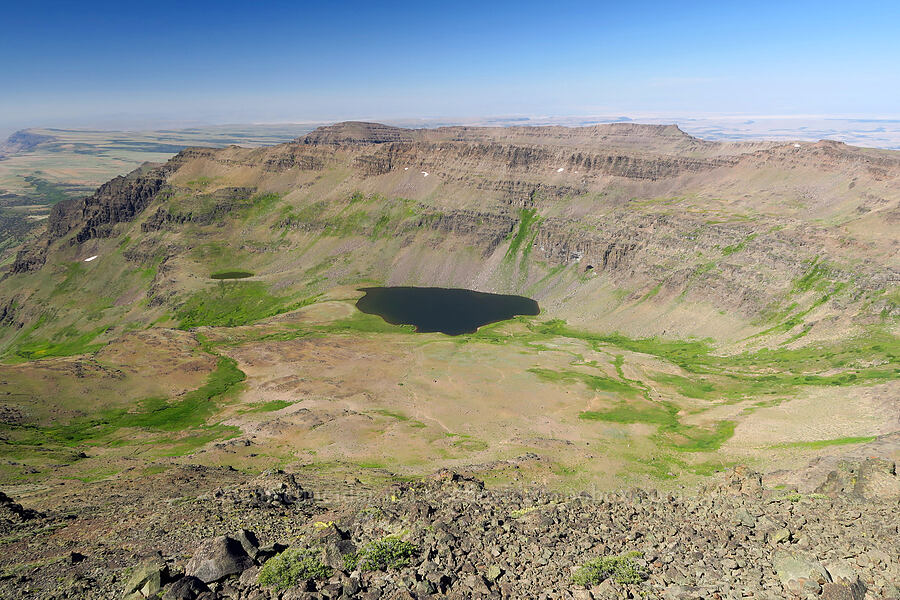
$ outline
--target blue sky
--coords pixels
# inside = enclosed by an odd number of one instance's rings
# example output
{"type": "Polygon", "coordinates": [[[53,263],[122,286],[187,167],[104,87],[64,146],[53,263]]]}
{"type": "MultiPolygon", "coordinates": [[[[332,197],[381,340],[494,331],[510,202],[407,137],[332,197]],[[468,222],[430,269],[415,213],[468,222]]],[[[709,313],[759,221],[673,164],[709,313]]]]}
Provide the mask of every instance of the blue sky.
{"type": "Polygon", "coordinates": [[[117,123],[308,121],[352,118],[459,117],[494,115],[698,115],[702,114],[898,116],[900,108],[900,2],[760,1],[755,3],[670,1],[536,3],[524,2],[206,2],[34,2],[5,2],[0,9],[0,127],[117,123]]]}

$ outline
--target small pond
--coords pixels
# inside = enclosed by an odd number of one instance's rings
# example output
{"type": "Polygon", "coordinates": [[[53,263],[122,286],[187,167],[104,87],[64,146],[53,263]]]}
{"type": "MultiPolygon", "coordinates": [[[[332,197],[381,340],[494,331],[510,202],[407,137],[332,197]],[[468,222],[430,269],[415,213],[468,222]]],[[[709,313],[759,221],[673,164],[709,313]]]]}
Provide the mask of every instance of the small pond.
{"type": "Polygon", "coordinates": [[[475,332],[480,326],[508,319],[518,315],[538,315],[540,310],[537,302],[527,297],[479,292],[465,289],[424,287],[372,287],[360,289],[366,293],[355,305],[363,313],[378,315],[391,324],[412,324],[419,333],[441,332],[451,336],[475,332]]]}
{"type": "Polygon", "coordinates": [[[251,277],[255,274],[251,272],[235,270],[233,271],[221,271],[213,273],[210,276],[211,279],[223,280],[228,279],[241,279],[251,277]]]}

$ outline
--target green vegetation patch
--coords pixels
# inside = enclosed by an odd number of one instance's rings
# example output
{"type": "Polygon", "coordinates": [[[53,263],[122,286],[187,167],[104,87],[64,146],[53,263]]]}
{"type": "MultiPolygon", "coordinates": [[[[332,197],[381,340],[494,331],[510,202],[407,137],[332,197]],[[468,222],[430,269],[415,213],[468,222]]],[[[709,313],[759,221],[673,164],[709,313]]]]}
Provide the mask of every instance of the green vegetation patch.
{"type": "Polygon", "coordinates": [[[272,412],[277,411],[292,405],[292,403],[284,400],[273,400],[253,405],[253,407],[244,411],[246,413],[253,413],[272,412]]]}
{"type": "Polygon", "coordinates": [[[595,350],[600,350],[605,345],[612,345],[631,351],[658,356],[667,360],[688,371],[703,373],[710,372],[714,365],[709,364],[712,350],[710,340],[694,341],[665,340],[660,338],[630,338],[618,333],[602,334],[582,331],[569,327],[564,320],[554,319],[531,326],[532,330],[540,334],[583,340],[592,346],[595,350]]]}
{"type": "Polygon", "coordinates": [[[640,298],[636,304],[639,304],[652,298],[656,296],[661,290],[663,285],[661,281],[640,298]]]}
{"type": "Polygon", "coordinates": [[[406,423],[412,427],[425,428],[425,424],[411,418],[410,417],[399,412],[393,411],[386,409],[375,409],[370,412],[386,417],[394,419],[398,421],[406,423]]]}
{"type": "Polygon", "coordinates": [[[396,536],[388,536],[381,539],[370,542],[354,553],[344,555],[345,567],[350,571],[358,568],[362,571],[397,569],[403,568],[409,564],[411,558],[419,554],[419,547],[396,536]]]}
{"type": "Polygon", "coordinates": [[[200,326],[223,326],[230,327],[244,325],[303,306],[313,300],[292,303],[290,298],[275,296],[269,293],[267,286],[261,281],[221,281],[214,288],[196,292],[177,311],[175,317],[181,329],[188,329],[200,326]]]}
{"type": "Polygon", "coordinates": [[[740,252],[745,249],[747,244],[751,241],[756,238],[758,234],[754,233],[749,235],[742,240],[736,244],[727,246],[722,249],[723,256],[729,256],[740,252]]]}
{"type": "Polygon", "coordinates": [[[679,457],[685,455],[674,455],[666,453],[658,453],[648,457],[636,458],[635,462],[641,465],[643,471],[652,478],[660,480],[670,480],[676,478],[679,471],[685,471],[696,475],[707,476],[723,471],[731,467],[737,466],[737,463],[715,459],[697,462],[684,460],[679,457]]]}
{"type": "Polygon", "coordinates": [[[14,355],[22,359],[31,360],[51,357],[70,356],[95,352],[106,344],[94,342],[95,339],[107,331],[108,327],[104,326],[85,332],[79,332],[73,325],[60,330],[49,338],[31,338],[27,335],[15,346],[14,355]]]}
{"type": "MultiPolygon", "coordinates": [[[[169,402],[164,398],[151,398],[143,400],[132,410],[123,409],[107,410],[92,418],[79,419],[67,424],[44,427],[30,426],[10,426],[14,429],[25,430],[29,435],[21,439],[6,442],[12,445],[41,447],[49,443],[70,447],[79,445],[91,440],[106,438],[119,429],[125,427],[143,428],[157,431],[174,432],[200,427],[201,440],[213,434],[213,439],[231,430],[223,427],[203,429],[204,424],[216,407],[215,400],[234,389],[246,377],[232,358],[220,357],[216,368],[209,376],[203,386],[184,395],[180,401],[169,402]]],[[[189,440],[188,447],[195,446],[189,440]]]]}
{"type": "Polygon", "coordinates": [[[519,214],[520,220],[517,228],[511,239],[509,247],[505,256],[507,260],[515,257],[531,232],[532,227],[540,221],[536,209],[522,209],[519,214]]]}
{"type": "Polygon", "coordinates": [[[412,325],[395,325],[388,323],[381,317],[356,311],[350,317],[315,327],[315,331],[322,334],[339,333],[415,333],[415,327],[412,325]]]}
{"type": "Polygon", "coordinates": [[[868,443],[875,440],[878,436],[857,436],[853,437],[845,437],[825,440],[803,441],[792,442],[774,445],[773,448],[789,448],[818,449],[833,446],[857,444],[868,443]]]}
{"type": "Polygon", "coordinates": [[[660,434],[668,437],[669,443],[677,450],[685,452],[709,452],[719,449],[723,443],[732,437],[734,433],[735,423],[729,420],[718,421],[711,429],[696,426],[684,425],[679,423],[674,426],[661,428],[660,434]]]}
{"type": "Polygon", "coordinates": [[[583,340],[600,352],[606,346],[614,346],[635,352],[657,356],[680,367],[689,377],[659,375],[664,382],[673,385],[687,397],[715,398],[728,401],[763,395],[787,394],[800,387],[813,386],[869,385],[900,377],[900,338],[885,330],[873,327],[866,335],[849,339],[837,344],[807,346],[795,349],[781,347],[727,356],[713,354],[709,340],[665,340],[658,338],[633,339],[617,333],[599,334],[573,329],[560,319],[527,325],[535,333],[583,340]],[[820,372],[841,370],[825,375],[820,372]]]}
{"type": "Polygon", "coordinates": [[[527,370],[537,376],[544,381],[560,383],[582,383],[592,390],[619,394],[629,396],[638,396],[641,391],[629,383],[601,375],[597,375],[568,370],[560,371],[535,367],[527,370]]]}
{"type": "Polygon", "coordinates": [[[793,282],[790,294],[798,294],[807,292],[813,289],[819,289],[829,281],[827,279],[831,270],[818,256],[808,263],[808,267],[804,275],[793,282]]]}
{"type": "Polygon", "coordinates": [[[609,578],[620,584],[636,584],[645,581],[649,576],[649,570],[636,561],[643,556],[640,552],[634,551],[614,556],[606,556],[597,558],[582,565],[573,576],[573,582],[578,585],[589,586],[596,585],[609,578]]]}
{"type": "Polygon", "coordinates": [[[483,440],[471,436],[466,434],[457,434],[458,439],[453,442],[453,446],[468,452],[477,452],[485,450],[489,448],[489,444],[483,440]]]}
{"type": "Polygon", "coordinates": [[[705,378],[693,379],[677,375],[658,373],[651,376],[653,380],[659,383],[671,386],[681,395],[689,398],[700,399],[714,399],[720,393],[715,384],[705,378]]]}
{"type": "Polygon", "coordinates": [[[605,411],[584,411],[579,414],[579,418],[585,420],[630,424],[641,423],[659,426],[654,437],[660,445],[668,446],[681,452],[705,452],[717,450],[723,443],[733,436],[735,423],[727,420],[719,421],[711,428],[682,424],[677,417],[679,410],[675,403],[667,402],[649,406],[633,403],[622,402],[613,408],[605,411]]]}
{"type": "Polygon", "coordinates": [[[186,182],[186,186],[194,190],[199,190],[204,188],[208,186],[214,182],[214,178],[209,177],[205,176],[201,176],[193,180],[186,182]]]}
{"type": "Polygon", "coordinates": [[[37,202],[43,204],[51,205],[67,199],[73,195],[68,193],[65,187],[42,178],[36,175],[30,175],[23,178],[31,187],[34,191],[28,194],[37,202]]]}
{"type": "Polygon", "coordinates": [[[632,424],[639,423],[668,426],[673,426],[678,423],[676,415],[679,409],[674,404],[668,403],[662,406],[642,406],[623,402],[611,409],[603,411],[584,411],[579,414],[579,418],[583,420],[610,422],[624,424],[632,424]]]}
{"type": "Polygon", "coordinates": [[[260,570],[258,576],[258,582],[261,586],[281,590],[297,586],[309,580],[326,579],[331,576],[333,570],[321,563],[319,552],[313,549],[291,548],[266,561],[260,570]]]}

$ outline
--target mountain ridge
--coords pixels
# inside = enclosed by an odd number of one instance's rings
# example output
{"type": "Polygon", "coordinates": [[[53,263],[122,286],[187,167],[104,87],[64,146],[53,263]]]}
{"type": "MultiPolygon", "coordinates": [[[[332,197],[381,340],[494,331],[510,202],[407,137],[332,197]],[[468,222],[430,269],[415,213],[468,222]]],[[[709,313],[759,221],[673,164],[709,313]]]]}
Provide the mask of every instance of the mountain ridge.
{"type": "MultiPolygon", "coordinates": [[[[716,301],[756,319],[783,289],[759,271],[759,265],[776,258],[770,265],[793,273],[787,279],[802,277],[808,266],[834,253],[835,259],[848,250],[867,257],[851,271],[830,265],[833,284],[871,291],[886,289],[899,275],[889,236],[868,239],[863,227],[853,233],[860,241],[836,246],[828,227],[816,222],[835,218],[857,223],[900,216],[897,194],[889,183],[900,178],[900,153],[879,152],[828,142],[813,144],[727,144],[697,141],[673,126],[614,124],[583,128],[450,128],[410,130],[356,122],[323,127],[296,142],[261,148],[187,148],[163,165],[143,168],[126,177],[115,178],[84,199],[61,202],[52,209],[45,235],[19,252],[7,276],[38,271],[55,248],[74,247],[120,235],[116,226],[137,221],[143,233],[171,230],[178,223],[204,222],[195,209],[178,217],[169,209],[173,195],[210,204],[210,209],[227,216],[238,196],[271,193],[293,196],[313,187],[340,204],[356,190],[385,197],[384,211],[400,196],[414,203],[420,218],[390,225],[413,236],[419,229],[469,243],[488,261],[467,277],[494,279],[485,291],[522,291],[527,263],[501,267],[502,257],[489,258],[522,223],[522,215],[534,211],[542,224],[527,234],[527,254],[556,266],[574,267],[592,277],[649,281],[668,269],[662,289],[684,292],[702,276],[719,292],[716,301]],[[778,183],[794,204],[786,205],[766,187],[780,178],[799,178],[795,171],[826,173],[815,186],[778,183]],[[687,256],[689,250],[706,254],[724,247],[713,271],[687,256]],[[315,182],[332,171],[350,179],[336,187],[322,188],[315,182]],[[677,248],[690,264],[665,267],[667,255],[677,248]],[[646,139],[646,131],[663,140],[663,148],[646,139]],[[697,207],[686,212],[671,211],[671,204],[697,207]],[[519,271],[503,284],[500,270],[519,271]],[[853,191],[858,181],[868,181],[864,194],[853,191]],[[711,195],[723,192],[733,196],[724,202],[711,195]],[[699,228],[700,236],[683,237],[690,228],[699,228]],[[768,222],[768,231],[761,230],[752,221],[768,222]],[[743,196],[725,191],[746,186],[743,196]],[[753,284],[772,289],[761,296],[753,284]],[[799,241],[810,250],[792,250],[799,241]],[[738,281],[753,285],[742,292],[738,281]],[[722,214],[721,224],[709,217],[722,214]]],[[[325,231],[315,212],[304,220],[289,216],[270,223],[269,231],[294,231],[302,235],[325,231]]],[[[868,311],[897,312],[882,301],[868,302],[868,311]]],[[[436,284],[441,280],[426,275],[421,283],[436,284]]]]}

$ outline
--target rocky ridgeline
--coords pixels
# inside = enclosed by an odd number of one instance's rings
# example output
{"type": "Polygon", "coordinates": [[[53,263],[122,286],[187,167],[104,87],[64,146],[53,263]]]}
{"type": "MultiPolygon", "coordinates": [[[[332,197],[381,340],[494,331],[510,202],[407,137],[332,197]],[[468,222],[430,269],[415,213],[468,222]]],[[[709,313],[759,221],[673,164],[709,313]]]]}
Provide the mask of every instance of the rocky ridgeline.
{"type": "Polygon", "coordinates": [[[890,488],[882,477],[872,489],[841,491],[830,482],[831,495],[765,490],[758,475],[737,468],[724,482],[688,496],[642,491],[562,496],[540,491],[486,489],[481,481],[444,470],[422,482],[399,484],[374,498],[313,498],[293,482],[263,493],[218,494],[255,512],[294,501],[316,506],[298,538],[261,547],[253,533],[244,530],[203,540],[190,555],[168,560],[156,555],[135,569],[124,591],[127,598],[270,600],[361,598],[564,598],[583,599],[650,598],[819,598],[833,600],[900,598],[900,525],[898,495],[867,500],[859,492],[896,492],[896,472],[892,464],[881,469],[881,475],[895,478],[890,488]],[[623,572],[596,565],[628,563],[623,572]],[[599,559],[592,572],[578,569],[599,559]]]}

